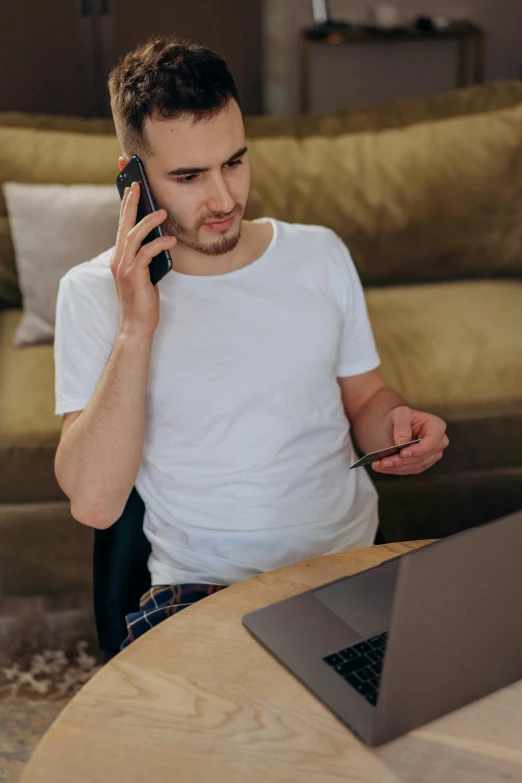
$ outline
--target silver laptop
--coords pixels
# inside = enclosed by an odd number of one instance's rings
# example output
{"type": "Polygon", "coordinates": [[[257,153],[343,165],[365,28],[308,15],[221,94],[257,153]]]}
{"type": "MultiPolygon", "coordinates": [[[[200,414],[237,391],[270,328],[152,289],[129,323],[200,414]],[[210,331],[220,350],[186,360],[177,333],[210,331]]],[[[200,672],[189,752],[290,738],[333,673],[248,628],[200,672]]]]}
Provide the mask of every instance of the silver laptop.
{"type": "Polygon", "coordinates": [[[522,596],[522,511],[481,526],[472,528],[394,558],[362,573],[345,577],[245,615],[242,622],[261,643],[368,745],[381,744],[522,678],[522,625],[520,607],[522,596]]]}

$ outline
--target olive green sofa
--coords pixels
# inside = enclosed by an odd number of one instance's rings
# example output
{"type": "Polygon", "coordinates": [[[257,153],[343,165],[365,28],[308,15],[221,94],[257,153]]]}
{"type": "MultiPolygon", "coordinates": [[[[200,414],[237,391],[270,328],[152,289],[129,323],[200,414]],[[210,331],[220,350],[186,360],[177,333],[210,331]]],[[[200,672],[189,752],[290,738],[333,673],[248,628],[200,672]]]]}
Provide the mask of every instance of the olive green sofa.
{"type": "MultiPolygon", "coordinates": [[[[467,88],[425,98],[309,116],[245,118],[253,176],[246,218],[268,215],[293,222],[327,224],[342,237],[350,249],[362,279],[386,380],[415,406],[445,417],[451,443],[443,460],[423,475],[407,477],[372,476],[380,494],[381,529],[387,540],[441,537],[522,507],[522,82],[507,81],[467,88]]],[[[53,461],[63,419],[54,415],[54,372],[52,344],[13,348],[13,338],[23,310],[4,196],[0,191],[0,595],[73,592],[91,590],[92,531],[75,521],[54,476],[53,461]]],[[[0,181],[114,183],[119,152],[112,120],[4,112],[0,117],[0,181]]]]}

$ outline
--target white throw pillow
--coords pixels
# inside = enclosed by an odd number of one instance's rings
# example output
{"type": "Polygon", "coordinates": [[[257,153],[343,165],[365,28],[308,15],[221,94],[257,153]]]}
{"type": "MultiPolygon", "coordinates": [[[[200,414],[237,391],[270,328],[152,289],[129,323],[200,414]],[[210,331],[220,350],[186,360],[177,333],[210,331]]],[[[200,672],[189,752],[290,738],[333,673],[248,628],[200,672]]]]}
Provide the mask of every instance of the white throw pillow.
{"type": "Polygon", "coordinates": [[[56,305],[59,281],[70,268],[93,258],[115,244],[121,203],[116,185],[81,185],[41,184],[6,182],[3,186],[7,207],[23,304],[23,314],[13,342],[16,347],[39,343],[52,343],[54,339],[56,305]]]}

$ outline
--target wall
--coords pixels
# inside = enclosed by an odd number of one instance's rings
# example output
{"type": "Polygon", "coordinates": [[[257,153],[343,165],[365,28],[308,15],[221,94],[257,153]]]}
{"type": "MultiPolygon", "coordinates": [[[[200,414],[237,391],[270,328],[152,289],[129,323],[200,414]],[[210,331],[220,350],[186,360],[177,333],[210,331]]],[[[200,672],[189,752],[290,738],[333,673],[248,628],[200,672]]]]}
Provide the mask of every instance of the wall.
{"type": "MultiPolygon", "coordinates": [[[[456,69],[456,44],[448,41],[403,43],[402,44],[328,47],[314,46],[311,59],[311,111],[322,111],[352,105],[365,105],[401,97],[419,96],[450,89],[455,85],[456,69]]],[[[421,0],[391,0],[401,15],[401,21],[406,22],[421,14],[451,16],[471,19],[485,28],[487,37],[486,52],[486,79],[522,78],[522,52],[520,48],[520,34],[522,30],[522,0],[421,0]]],[[[298,33],[301,28],[312,24],[311,2],[307,0],[265,0],[264,34],[265,38],[265,104],[267,114],[280,114],[298,111],[298,33]]],[[[330,0],[331,17],[353,22],[369,22],[372,3],[361,0],[330,0]]]]}

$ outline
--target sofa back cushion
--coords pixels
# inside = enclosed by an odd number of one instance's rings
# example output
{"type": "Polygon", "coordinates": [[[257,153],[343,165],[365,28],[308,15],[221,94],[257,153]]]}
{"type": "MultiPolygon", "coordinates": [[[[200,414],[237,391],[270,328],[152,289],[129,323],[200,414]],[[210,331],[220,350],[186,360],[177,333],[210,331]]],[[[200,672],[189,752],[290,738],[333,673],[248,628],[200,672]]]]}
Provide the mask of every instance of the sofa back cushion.
{"type": "MultiPolygon", "coordinates": [[[[245,131],[248,138],[289,136],[300,138],[311,135],[333,136],[348,133],[380,130],[407,126],[416,123],[499,110],[522,102],[522,81],[517,79],[495,81],[442,92],[433,95],[395,100],[368,106],[353,106],[337,110],[304,114],[291,114],[279,116],[244,116],[245,131]]],[[[81,117],[14,111],[0,112],[0,126],[13,126],[82,133],[115,134],[115,127],[112,117],[81,117]]]]}
{"type": "MultiPolygon", "coordinates": [[[[417,124],[403,128],[333,137],[310,136],[299,140],[291,137],[249,139],[248,144],[252,170],[252,186],[245,219],[268,216],[291,222],[326,225],[338,233],[349,247],[364,285],[461,279],[489,276],[519,275],[522,270],[522,104],[500,111],[417,124]]],[[[0,126],[0,181],[74,184],[79,183],[114,184],[118,172],[117,159],[122,152],[115,135],[70,133],[0,126]]],[[[14,253],[3,194],[0,188],[0,299],[13,301],[18,291],[14,253]]]]}
{"type": "Polygon", "coordinates": [[[252,172],[252,186],[246,218],[265,214],[290,222],[327,225],[341,236],[350,249],[364,285],[373,285],[521,275],[522,271],[522,104],[499,112],[455,118],[374,133],[346,134],[332,138],[313,136],[305,138],[256,139],[249,143],[252,172]]]}
{"type": "MultiPolygon", "coordinates": [[[[403,99],[367,107],[352,107],[340,110],[304,115],[288,115],[280,117],[244,117],[246,134],[249,139],[268,137],[292,136],[298,138],[316,135],[329,137],[347,133],[357,133],[404,127],[414,124],[451,117],[496,111],[522,102],[522,80],[503,80],[448,91],[425,97],[403,99]]],[[[116,136],[112,117],[98,117],[90,118],[12,111],[0,112],[0,126],[17,133],[18,128],[37,129],[41,131],[57,130],[71,134],[116,136]]],[[[22,300],[16,268],[11,234],[3,200],[0,193],[0,306],[21,307],[22,300]]],[[[19,141],[9,136],[9,154],[14,153],[19,157],[25,155],[29,162],[34,161],[39,152],[37,137],[22,134],[19,141]]],[[[66,179],[52,178],[51,183],[98,183],[96,171],[91,174],[89,165],[81,165],[81,179],[77,179],[74,169],[66,175],[66,179]]],[[[60,146],[60,139],[56,137],[43,139],[42,148],[60,146]]],[[[29,177],[18,181],[47,182],[30,176],[26,166],[22,164],[20,176],[29,177]]],[[[0,183],[6,180],[4,173],[6,156],[0,149],[0,183]]],[[[253,212],[263,214],[263,203],[256,205],[252,196],[253,212]]],[[[65,167],[60,163],[58,167],[61,177],[65,167]]],[[[121,153],[115,142],[116,158],[121,153]]],[[[102,176],[102,183],[110,181],[102,176]]],[[[75,144],[67,141],[68,148],[75,144]]],[[[66,165],[71,162],[67,156],[66,165]]],[[[50,160],[55,163],[52,154],[50,160]]],[[[370,275],[368,281],[375,277],[370,275]]]]}
{"type": "Polygon", "coordinates": [[[245,117],[245,130],[249,138],[289,135],[301,138],[312,135],[335,136],[345,133],[355,133],[403,127],[417,123],[433,121],[451,117],[495,111],[522,103],[522,81],[517,79],[492,82],[443,92],[432,95],[414,98],[406,98],[368,106],[351,107],[327,112],[279,116],[245,117]]]}

